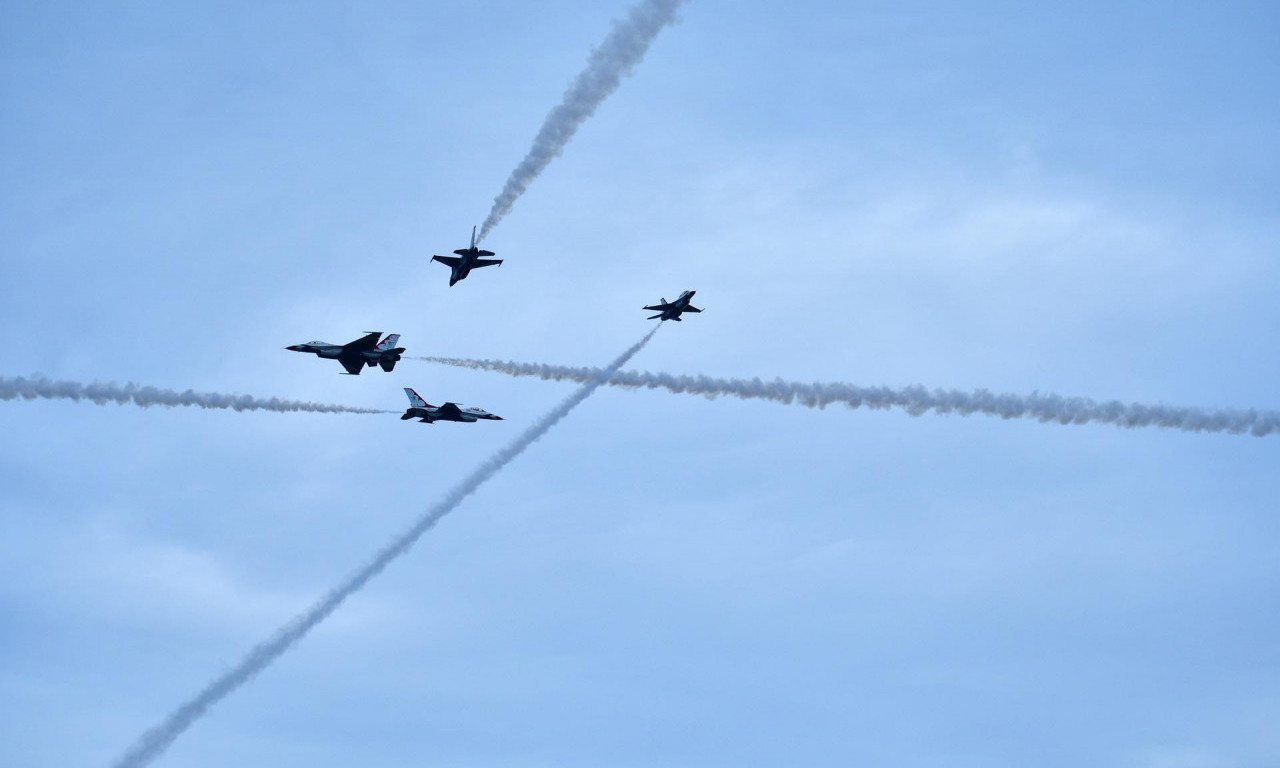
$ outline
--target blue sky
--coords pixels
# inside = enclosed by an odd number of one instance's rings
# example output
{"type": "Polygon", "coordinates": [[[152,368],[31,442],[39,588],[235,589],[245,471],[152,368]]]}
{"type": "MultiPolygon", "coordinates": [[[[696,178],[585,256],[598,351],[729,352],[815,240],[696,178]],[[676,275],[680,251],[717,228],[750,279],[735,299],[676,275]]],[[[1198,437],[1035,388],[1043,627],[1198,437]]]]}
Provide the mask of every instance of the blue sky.
{"type": "MultiPolygon", "coordinates": [[[[1277,409],[1277,209],[1280,10],[1272,3],[861,3],[796,6],[695,1],[485,242],[507,262],[453,287],[429,255],[462,246],[546,115],[625,4],[7,4],[1,11],[0,333],[11,352],[3,374],[125,381],[400,409],[403,387],[498,412],[507,422],[427,427],[378,416],[201,412],[50,402],[5,402],[0,457],[0,763],[103,766],[164,714],[355,567],[473,467],[569,392],[569,386],[413,363],[356,377],[280,347],[315,338],[343,342],[369,329],[400,332],[408,353],[602,365],[648,330],[639,306],[693,287],[707,312],[661,331],[633,367],[684,373],[1041,392],[1212,407],[1277,409]]],[[[837,765],[1210,767],[1274,765],[1280,757],[1278,441],[1242,437],[779,405],[602,389],[296,649],[181,738],[160,765],[569,766],[837,765]]]]}

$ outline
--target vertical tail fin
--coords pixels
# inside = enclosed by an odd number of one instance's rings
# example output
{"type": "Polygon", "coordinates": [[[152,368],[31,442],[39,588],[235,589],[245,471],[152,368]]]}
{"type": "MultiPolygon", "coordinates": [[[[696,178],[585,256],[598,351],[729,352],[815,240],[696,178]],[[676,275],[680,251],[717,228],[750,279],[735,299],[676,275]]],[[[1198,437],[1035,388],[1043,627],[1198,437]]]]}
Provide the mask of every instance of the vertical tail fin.
{"type": "Polygon", "coordinates": [[[409,400],[411,407],[429,407],[429,404],[421,396],[417,394],[415,390],[406,387],[404,390],[409,400]]]}
{"type": "Polygon", "coordinates": [[[375,349],[379,351],[385,351],[394,348],[400,337],[400,334],[389,334],[380,342],[376,345],[375,349]]]}
{"type": "Polygon", "coordinates": [[[471,250],[475,250],[476,246],[476,231],[477,227],[473,226],[473,232],[472,232],[470,248],[471,250]]]}

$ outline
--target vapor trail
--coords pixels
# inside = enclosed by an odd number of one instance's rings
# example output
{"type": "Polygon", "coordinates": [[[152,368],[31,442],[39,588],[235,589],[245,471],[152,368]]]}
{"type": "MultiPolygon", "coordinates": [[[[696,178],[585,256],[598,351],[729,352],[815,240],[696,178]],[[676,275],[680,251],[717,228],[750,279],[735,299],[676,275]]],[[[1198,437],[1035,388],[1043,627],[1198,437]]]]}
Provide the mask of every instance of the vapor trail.
{"type": "Polygon", "coordinates": [[[366,564],[306,611],[297,616],[269,638],[252,649],[242,660],[173,712],[158,725],[143,734],[126,753],[113,764],[114,768],[138,768],[149,764],[169,747],[173,741],[213,706],[271,664],[331,614],[350,596],[357,592],[395,560],[409,551],[418,539],[473,492],[536,441],[585,399],[648,343],[656,332],[655,328],[611,363],[584,380],[583,386],[530,426],[509,445],[496,453],[448,492],[446,496],[408,529],[394,539],[366,564]]]}
{"type": "MultiPolygon", "coordinates": [[[[607,382],[611,386],[657,389],[714,397],[722,395],[750,399],[760,399],[819,408],[838,402],[852,408],[890,409],[899,407],[914,417],[928,412],[994,415],[1005,419],[1028,418],[1065,424],[1105,423],[1127,428],[1152,426],[1198,432],[1249,433],[1259,437],[1280,432],[1280,412],[1247,410],[1217,410],[1092,400],[1087,398],[1034,393],[1028,396],[993,392],[982,389],[969,392],[912,386],[899,388],[858,386],[844,383],[812,383],[734,379],[627,371],[615,373],[607,382]]],[[[589,381],[595,376],[597,369],[460,358],[420,357],[414,359],[479,370],[500,372],[515,376],[530,376],[548,380],[589,381]]]]}
{"type": "Polygon", "coordinates": [[[73,381],[53,380],[36,374],[30,378],[20,377],[12,378],[0,377],[0,400],[27,399],[55,399],[88,400],[100,405],[110,402],[148,407],[157,405],[166,407],[193,406],[209,409],[230,409],[238,411],[263,410],[279,412],[302,412],[377,414],[394,412],[390,411],[283,399],[275,397],[263,399],[251,396],[162,389],[130,383],[122,386],[114,383],[99,383],[85,384],[73,381]]]}
{"type": "Polygon", "coordinates": [[[676,10],[685,0],[643,0],[629,11],[625,19],[615,21],[611,32],[602,44],[591,52],[587,66],[566,90],[561,103],[548,114],[528,153],[511,174],[480,228],[478,239],[482,240],[510,211],[515,201],[555,157],[559,156],[582,124],[593,115],[597,107],[618,88],[623,77],[630,74],[643,58],[652,42],[663,28],[676,20],[676,10]]]}

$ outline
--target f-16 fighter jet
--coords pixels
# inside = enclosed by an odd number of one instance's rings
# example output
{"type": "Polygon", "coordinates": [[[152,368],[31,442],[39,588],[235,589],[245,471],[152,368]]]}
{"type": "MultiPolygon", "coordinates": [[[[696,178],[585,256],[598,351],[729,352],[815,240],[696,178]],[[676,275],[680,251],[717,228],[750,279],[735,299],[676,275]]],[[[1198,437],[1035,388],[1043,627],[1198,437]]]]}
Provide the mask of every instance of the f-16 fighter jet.
{"type": "Polygon", "coordinates": [[[644,306],[643,309],[660,311],[660,314],[652,316],[646,319],[656,319],[681,321],[680,315],[684,312],[701,313],[701,309],[694,307],[689,303],[697,291],[686,290],[674,302],[668,302],[664,297],[659,305],[644,306]]]}
{"type": "Polygon", "coordinates": [[[451,268],[450,287],[467,277],[472,269],[494,265],[500,265],[503,260],[480,258],[486,256],[494,256],[493,252],[476,248],[476,227],[473,228],[470,247],[465,249],[458,249],[453,252],[458,256],[449,256],[435,255],[431,260],[441,262],[451,268]]]}
{"type": "Polygon", "coordinates": [[[489,413],[481,409],[465,407],[455,403],[447,402],[439,406],[434,406],[428,403],[411,388],[403,388],[411,405],[401,417],[402,421],[417,418],[426,423],[433,423],[437,421],[475,422],[482,419],[489,420],[503,420],[502,417],[489,413]]]}
{"type": "Polygon", "coordinates": [[[390,373],[406,348],[395,346],[401,335],[391,333],[379,343],[380,332],[369,332],[365,336],[344,345],[331,344],[323,341],[312,341],[304,344],[292,345],[285,348],[294,351],[312,353],[323,359],[337,359],[349,374],[358,376],[366,365],[370,367],[378,365],[385,371],[390,373]]]}

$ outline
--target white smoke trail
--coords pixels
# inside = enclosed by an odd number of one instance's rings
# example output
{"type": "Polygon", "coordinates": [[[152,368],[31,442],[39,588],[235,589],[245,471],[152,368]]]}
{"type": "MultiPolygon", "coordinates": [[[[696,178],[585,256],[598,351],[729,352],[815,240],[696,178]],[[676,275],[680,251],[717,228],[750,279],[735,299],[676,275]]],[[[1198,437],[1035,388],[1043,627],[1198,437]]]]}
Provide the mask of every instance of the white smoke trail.
{"type": "Polygon", "coordinates": [[[566,90],[561,103],[548,114],[528,153],[511,174],[480,228],[477,240],[482,240],[511,210],[516,200],[555,157],[559,156],[582,124],[593,115],[598,106],[619,87],[622,78],[630,74],[643,58],[652,42],[663,28],[676,20],[676,10],[685,0],[644,0],[629,11],[626,19],[615,21],[612,30],[603,43],[591,52],[587,66],[566,90]]]}
{"type": "Polygon", "coordinates": [[[233,395],[192,391],[178,391],[134,384],[97,383],[87,384],[71,381],[49,379],[39,375],[30,377],[0,378],[0,400],[28,399],[56,399],[87,400],[100,405],[110,402],[121,404],[134,404],[142,407],[159,406],[169,407],[192,406],[209,409],[229,409],[239,411],[264,410],[278,412],[304,412],[378,414],[395,412],[391,411],[272,398],[258,398],[247,395],[233,395]]]}
{"type": "MultiPolygon", "coordinates": [[[[859,386],[842,383],[800,383],[781,380],[731,379],[643,372],[621,371],[612,376],[607,383],[612,386],[657,389],[714,397],[722,395],[822,408],[840,402],[851,408],[902,409],[914,417],[928,412],[969,414],[980,413],[1008,419],[1028,418],[1064,424],[1104,423],[1128,428],[1154,426],[1196,432],[1221,432],[1264,436],[1280,432],[1280,412],[1245,410],[1217,410],[1117,402],[1098,402],[1087,398],[1035,393],[1027,396],[978,390],[969,392],[912,386],[900,388],[859,386]]],[[[587,381],[596,375],[596,369],[487,360],[434,357],[409,358],[471,369],[500,372],[515,376],[532,376],[547,380],[587,381]]]]}
{"type": "Polygon", "coordinates": [[[541,437],[585,399],[642,348],[656,334],[656,328],[595,375],[585,380],[583,386],[530,426],[510,444],[492,456],[453,488],[433,507],[407,530],[395,538],[364,566],[331,591],[314,605],[281,628],[271,637],[253,648],[242,660],[173,712],[158,725],[143,734],[113,766],[117,768],[138,768],[149,764],[169,747],[173,741],[213,706],[271,664],[331,614],[349,597],[357,592],[395,560],[409,551],[419,538],[489,479],[541,437]]]}

